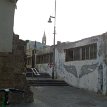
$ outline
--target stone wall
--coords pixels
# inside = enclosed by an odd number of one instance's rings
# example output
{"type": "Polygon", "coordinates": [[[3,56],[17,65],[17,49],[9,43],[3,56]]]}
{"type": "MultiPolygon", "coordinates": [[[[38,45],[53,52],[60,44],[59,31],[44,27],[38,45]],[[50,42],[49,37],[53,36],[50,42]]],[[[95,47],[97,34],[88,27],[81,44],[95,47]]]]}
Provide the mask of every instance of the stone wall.
{"type": "Polygon", "coordinates": [[[11,93],[10,99],[11,97],[11,102],[18,102],[16,103],[25,102],[32,102],[33,100],[33,95],[31,91],[30,92],[30,87],[28,85],[26,80],[25,75],[23,75],[25,68],[25,60],[26,58],[25,53],[25,49],[26,43],[23,41],[19,39],[19,36],[14,34],[13,39],[13,48],[12,53],[0,53],[0,88],[15,88],[20,89],[25,91],[25,93],[23,97],[21,96],[23,95],[17,94],[13,94],[11,93]],[[20,95],[20,99],[19,97],[20,95]]]}

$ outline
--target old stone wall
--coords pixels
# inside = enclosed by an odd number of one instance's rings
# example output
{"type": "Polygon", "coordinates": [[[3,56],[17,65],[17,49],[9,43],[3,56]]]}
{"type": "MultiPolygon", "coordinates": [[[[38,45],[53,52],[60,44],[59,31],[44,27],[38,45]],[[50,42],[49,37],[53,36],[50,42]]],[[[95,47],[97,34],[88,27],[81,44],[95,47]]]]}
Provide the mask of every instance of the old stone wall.
{"type": "Polygon", "coordinates": [[[33,96],[32,92],[31,92],[26,80],[25,75],[23,75],[25,68],[25,46],[26,46],[25,42],[19,39],[19,36],[14,34],[13,39],[13,48],[12,53],[0,53],[0,88],[15,88],[20,89],[25,91],[24,97],[21,96],[23,95],[16,94],[16,95],[11,93],[11,102],[18,102],[16,103],[25,102],[32,102],[33,100],[33,96]],[[20,96],[21,98],[18,97],[20,96]]]}

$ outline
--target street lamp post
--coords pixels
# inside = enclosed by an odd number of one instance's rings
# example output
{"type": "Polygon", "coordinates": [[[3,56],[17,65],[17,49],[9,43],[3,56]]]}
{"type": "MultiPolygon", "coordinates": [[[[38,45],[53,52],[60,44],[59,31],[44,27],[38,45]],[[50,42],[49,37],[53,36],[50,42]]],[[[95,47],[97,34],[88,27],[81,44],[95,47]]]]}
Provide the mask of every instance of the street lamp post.
{"type": "Polygon", "coordinates": [[[47,22],[52,23],[51,19],[54,18],[54,34],[53,32],[54,36],[54,40],[53,43],[54,41],[53,46],[54,46],[53,49],[53,62],[52,75],[52,79],[54,79],[55,67],[55,41],[56,29],[56,0],[55,1],[55,15],[54,16],[50,16],[49,19],[49,21],[47,22]]]}

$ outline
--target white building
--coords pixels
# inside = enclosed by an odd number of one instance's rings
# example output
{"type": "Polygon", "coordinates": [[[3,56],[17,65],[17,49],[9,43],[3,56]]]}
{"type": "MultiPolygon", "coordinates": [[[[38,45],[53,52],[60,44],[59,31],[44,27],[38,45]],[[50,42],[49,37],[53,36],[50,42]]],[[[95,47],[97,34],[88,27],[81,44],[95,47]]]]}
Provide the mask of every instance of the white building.
{"type": "MultiPolygon", "coordinates": [[[[55,46],[55,77],[65,80],[66,82],[72,86],[78,87],[79,88],[83,88],[92,91],[97,92],[101,92],[102,94],[106,94],[107,92],[107,33],[104,33],[104,34],[88,38],[79,41],[68,43],[61,43],[55,46]]],[[[36,62],[37,66],[41,73],[42,72],[48,72],[51,76],[52,72],[52,68],[50,65],[51,62],[52,64],[52,53],[53,47],[50,47],[46,52],[46,49],[41,52],[38,52],[36,58],[37,59],[36,62]]]]}
{"type": "Polygon", "coordinates": [[[13,31],[14,17],[14,13],[16,5],[17,0],[0,0],[0,52],[12,52],[12,45],[13,35],[13,31]]]}

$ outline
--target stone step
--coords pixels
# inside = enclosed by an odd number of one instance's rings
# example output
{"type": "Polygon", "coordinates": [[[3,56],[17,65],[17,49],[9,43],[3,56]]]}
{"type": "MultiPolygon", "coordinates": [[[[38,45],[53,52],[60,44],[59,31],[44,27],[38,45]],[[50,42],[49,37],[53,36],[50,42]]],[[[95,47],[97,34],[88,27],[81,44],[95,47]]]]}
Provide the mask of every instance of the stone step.
{"type": "Polygon", "coordinates": [[[35,75],[32,73],[28,73],[27,72],[26,77],[32,77],[45,78],[51,78],[51,76],[49,74],[45,73],[38,73],[41,75],[35,75]]]}
{"type": "Polygon", "coordinates": [[[28,81],[31,86],[68,86],[68,85],[65,81],[59,80],[28,80],[28,81]]]}
{"type": "Polygon", "coordinates": [[[29,84],[32,86],[68,86],[68,85],[65,81],[61,80],[53,79],[55,80],[52,79],[48,73],[38,73],[41,74],[33,77],[32,75],[26,76],[29,84]]]}

